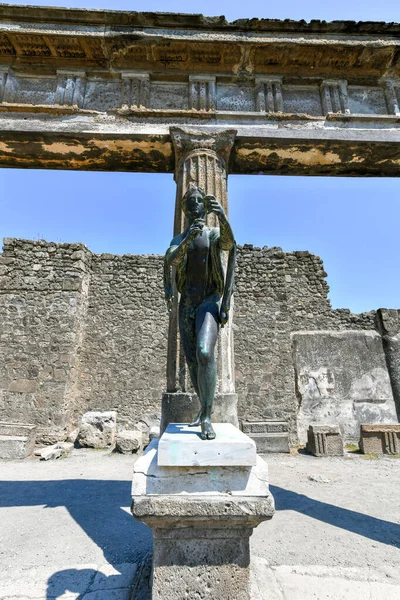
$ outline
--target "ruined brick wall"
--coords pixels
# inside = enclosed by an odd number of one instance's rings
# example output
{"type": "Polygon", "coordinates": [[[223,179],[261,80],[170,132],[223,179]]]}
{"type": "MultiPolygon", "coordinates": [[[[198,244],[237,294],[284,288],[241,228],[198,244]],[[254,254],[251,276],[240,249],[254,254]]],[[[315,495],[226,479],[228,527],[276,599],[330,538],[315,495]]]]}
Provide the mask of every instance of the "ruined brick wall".
{"type": "MultiPolygon", "coordinates": [[[[41,438],[48,439],[63,435],[84,411],[92,409],[117,409],[121,422],[134,423],[143,413],[160,412],[161,395],[165,388],[168,318],[162,291],[162,256],[134,256],[94,255],[81,244],[57,244],[6,239],[0,259],[0,409],[4,419],[38,423],[41,438]]],[[[374,329],[375,312],[355,315],[345,310],[332,310],[327,297],[328,292],[322,260],[307,252],[284,253],[280,248],[257,248],[247,245],[239,248],[236,282],[234,330],[236,385],[239,396],[239,415],[241,419],[254,420],[269,418],[288,419],[294,432],[297,404],[290,333],[294,331],[326,329],[374,329]]]]}

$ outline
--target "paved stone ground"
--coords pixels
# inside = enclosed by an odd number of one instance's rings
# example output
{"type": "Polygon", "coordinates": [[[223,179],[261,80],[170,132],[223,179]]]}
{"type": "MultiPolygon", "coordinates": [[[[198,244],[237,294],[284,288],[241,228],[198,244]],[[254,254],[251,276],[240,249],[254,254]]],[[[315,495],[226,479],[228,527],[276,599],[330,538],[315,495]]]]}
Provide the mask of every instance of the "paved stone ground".
{"type": "MultiPolygon", "coordinates": [[[[0,600],[146,600],[151,548],[151,534],[145,526],[134,521],[129,512],[132,457],[91,450],[75,450],[69,458],[42,463],[36,460],[0,462],[0,600]]],[[[270,468],[271,487],[276,500],[277,512],[271,522],[260,525],[252,537],[254,600],[367,600],[400,600],[400,460],[387,458],[369,459],[354,455],[343,458],[319,459],[301,454],[296,456],[272,455],[267,457],[270,468]]]]}

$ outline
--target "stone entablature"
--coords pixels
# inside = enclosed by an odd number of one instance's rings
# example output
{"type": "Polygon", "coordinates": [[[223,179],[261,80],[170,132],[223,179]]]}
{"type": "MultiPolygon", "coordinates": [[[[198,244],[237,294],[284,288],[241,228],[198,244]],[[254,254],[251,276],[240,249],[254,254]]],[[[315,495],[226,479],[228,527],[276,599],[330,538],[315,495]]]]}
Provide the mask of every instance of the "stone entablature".
{"type": "Polygon", "coordinates": [[[397,175],[400,156],[400,24],[336,22],[301,22],[251,19],[227,23],[223,17],[210,18],[198,15],[116,12],[0,5],[0,166],[172,172],[174,168],[173,149],[168,127],[184,125],[214,133],[222,128],[234,128],[238,131],[229,167],[231,173],[259,173],[397,175]],[[30,140],[28,153],[20,140],[30,140]],[[71,121],[70,114],[80,114],[80,119],[71,121]]]}

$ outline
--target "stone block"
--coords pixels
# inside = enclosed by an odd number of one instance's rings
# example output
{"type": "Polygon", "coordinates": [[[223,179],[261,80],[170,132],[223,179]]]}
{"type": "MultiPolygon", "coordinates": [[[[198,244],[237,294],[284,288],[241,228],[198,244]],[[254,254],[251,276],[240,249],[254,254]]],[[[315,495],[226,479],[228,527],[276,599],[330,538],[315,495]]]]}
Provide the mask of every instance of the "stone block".
{"type": "Polygon", "coordinates": [[[114,411],[102,412],[92,411],[84,414],[81,421],[77,441],[81,446],[102,449],[111,447],[115,444],[116,430],[116,423],[117,413],[114,411]]]}
{"type": "Polygon", "coordinates": [[[290,453],[289,434],[289,425],[286,421],[272,420],[267,421],[247,422],[242,421],[242,431],[255,441],[258,454],[275,452],[280,453],[290,453]]]}
{"type": "Polygon", "coordinates": [[[33,453],[35,444],[36,430],[37,429],[35,425],[28,425],[17,423],[0,422],[0,459],[22,459],[28,457],[33,453]]]}
{"type": "Polygon", "coordinates": [[[373,453],[384,454],[400,454],[400,424],[385,425],[379,424],[365,424],[360,426],[360,448],[362,453],[367,454],[373,453]]]}
{"type": "Polygon", "coordinates": [[[59,442],[47,447],[39,449],[34,452],[35,455],[40,457],[40,460],[44,460],[44,461],[57,459],[61,457],[66,457],[72,450],[75,445],[71,442],[59,442]]]}
{"type": "Polygon", "coordinates": [[[341,456],[344,454],[342,437],[340,429],[338,425],[311,425],[308,430],[308,439],[306,449],[315,456],[341,456]]]}
{"type": "Polygon", "coordinates": [[[251,466],[256,464],[256,446],[253,440],[229,423],[213,423],[216,436],[215,440],[202,440],[200,436],[201,427],[190,427],[184,424],[169,424],[166,430],[161,437],[158,449],[158,466],[174,467],[197,466],[251,466]]]}
{"type": "Polygon", "coordinates": [[[10,382],[8,389],[10,392],[27,393],[33,393],[37,391],[38,383],[36,380],[24,379],[17,379],[19,380],[14,380],[10,382]]]}
{"type": "Polygon", "coordinates": [[[130,454],[139,452],[143,446],[143,434],[141,431],[129,430],[119,431],[116,437],[116,450],[121,453],[126,454],[130,454]]]}

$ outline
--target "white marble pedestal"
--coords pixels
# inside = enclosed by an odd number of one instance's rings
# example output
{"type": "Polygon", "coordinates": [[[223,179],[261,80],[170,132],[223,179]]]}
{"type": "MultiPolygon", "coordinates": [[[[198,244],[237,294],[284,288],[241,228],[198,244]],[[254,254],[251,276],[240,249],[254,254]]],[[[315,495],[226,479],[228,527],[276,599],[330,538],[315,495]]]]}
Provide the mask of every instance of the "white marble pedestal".
{"type": "MultiPolygon", "coordinates": [[[[185,600],[193,598],[200,600],[250,600],[250,561],[249,538],[255,526],[274,515],[274,502],[268,487],[268,465],[252,451],[254,443],[238,430],[231,432],[230,451],[233,456],[232,461],[240,464],[204,465],[206,454],[210,463],[214,460],[209,448],[221,444],[223,431],[217,432],[216,440],[194,440],[190,448],[186,441],[191,435],[170,426],[160,440],[152,442],[143,456],[135,462],[132,489],[132,514],[152,528],[154,541],[153,578],[152,600],[185,600]],[[193,456],[193,446],[196,442],[204,463],[199,466],[188,464],[193,456]],[[235,436],[243,458],[234,457],[235,436]],[[160,466],[159,462],[173,462],[172,466],[160,466]],[[180,436],[180,441],[175,439],[174,435],[180,436]],[[178,461],[186,464],[177,465],[178,461]]],[[[229,462],[228,453],[224,457],[225,463],[229,462]]]]}

